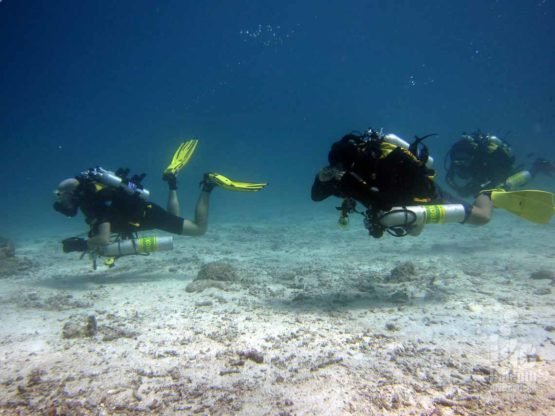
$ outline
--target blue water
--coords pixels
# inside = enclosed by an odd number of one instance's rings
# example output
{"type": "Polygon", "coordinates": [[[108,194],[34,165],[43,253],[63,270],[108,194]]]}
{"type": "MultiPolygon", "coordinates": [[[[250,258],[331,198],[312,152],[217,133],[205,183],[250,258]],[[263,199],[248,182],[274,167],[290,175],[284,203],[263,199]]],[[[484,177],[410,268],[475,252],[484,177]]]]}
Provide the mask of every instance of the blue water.
{"type": "MultiPolygon", "coordinates": [[[[508,138],[521,163],[531,163],[530,152],[555,160],[555,49],[554,0],[390,1],[145,1],[0,0],[0,170],[3,195],[0,207],[0,233],[14,238],[34,232],[48,233],[68,227],[68,220],[52,210],[52,190],[60,180],[97,164],[114,170],[121,165],[148,174],[144,183],[163,206],[167,189],[159,177],[179,141],[195,135],[202,140],[192,162],[180,176],[184,215],[190,217],[202,172],[213,169],[236,179],[270,181],[269,188],[252,195],[215,191],[210,218],[215,222],[237,217],[262,223],[265,219],[313,210],[315,215],[333,207],[334,201],[314,205],[308,196],[315,171],[324,164],[330,143],[349,130],[376,127],[410,140],[416,134],[439,133],[429,143],[441,174],[442,157],[461,132],[478,128],[508,138]]],[[[553,190],[554,178],[543,179],[537,184],[553,190]]],[[[82,219],[73,219],[70,227],[83,228],[82,219]]]]}

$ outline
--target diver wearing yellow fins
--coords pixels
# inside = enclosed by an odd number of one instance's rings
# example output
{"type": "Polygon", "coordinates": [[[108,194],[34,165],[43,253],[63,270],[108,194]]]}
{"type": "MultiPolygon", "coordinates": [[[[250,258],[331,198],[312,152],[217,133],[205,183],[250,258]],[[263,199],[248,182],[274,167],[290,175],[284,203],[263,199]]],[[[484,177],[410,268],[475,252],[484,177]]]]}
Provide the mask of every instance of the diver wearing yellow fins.
{"type": "Polygon", "coordinates": [[[481,190],[471,205],[450,195],[441,189],[434,181],[435,172],[432,168],[433,161],[423,140],[431,135],[418,138],[411,145],[394,134],[384,134],[380,131],[370,129],[364,133],[352,132],[333,144],[328,155],[329,164],[318,172],[312,187],[311,196],[314,201],[321,201],[332,195],[343,199],[341,206],[337,208],[340,212],[339,225],[347,225],[350,213],[363,214],[365,226],[371,236],[379,238],[386,232],[394,236],[419,235],[426,224],[453,223],[484,225],[490,221],[493,207],[503,208],[523,218],[538,223],[548,223],[554,212],[553,194],[541,191],[523,191],[509,192],[502,189],[481,190]],[[357,201],[365,208],[359,212],[356,207],[357,201]]]}
{"type": "Polygon", "coordinates": [[[207,233],[209,198],[214,187],[220,187],[227,190],[247,192],[256,192],[264,188],[267,184],[235,181],[215,172],[205,173],[200,183],[201,191],[195,207],[194,220],[181,218],[177,190],[177,175],[189,162],[198,144],[198,139],[191,139],[181,144],[163,174],[163,180],[168,183],[169,191],[167,210],[148,200],[151,193],[140,184],[145,174],[129,177],[129,169],[119,169],[115,173],[99,167],[85,171],[75,177],[62,180],[55,191],[54,209],[69,217],[75,217],[80,209],[89,227],[88,239],[73,237],[63,241],[64,252],[76,251],[91,254],[117,257],[129,254],[138,254],[172,248],[171,237],[137,238],[136,232],[156,229],[179,235],[198,236],[207,233]]]}

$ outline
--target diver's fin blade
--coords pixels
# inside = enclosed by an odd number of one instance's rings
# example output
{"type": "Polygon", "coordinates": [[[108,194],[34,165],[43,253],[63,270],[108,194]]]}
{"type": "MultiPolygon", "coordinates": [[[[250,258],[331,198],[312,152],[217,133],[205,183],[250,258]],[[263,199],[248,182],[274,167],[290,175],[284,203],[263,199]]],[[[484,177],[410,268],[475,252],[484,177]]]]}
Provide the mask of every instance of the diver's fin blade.
{"type": "Polygon", "coordinates": [[[491,192],[491,197],[494,207],[504,209],[529,221],[539,224],[547,224],[555,213],[554,198],[554,194],[549,192],[536,190],[527,190],[506,192],[506,191],[495,190],[491,192]]]}
{"type": "Polygon", "coordinates": [[[170,166],[176,165],[180,162],[180,157],[190,144],[188,141],[180,144],[178,148],[175,152],[170,163],[170,166]]]}
{"type": "Polygon", "coordinates": [[[235,181],[220,174],[213,172],[205,174],[209,181],[222,188],[228,190],[232,191],[247,192],[256,192],[264,188],[269,183],[256,183],[239,181],[235,181]]]}
{"type": "Polygon", "coordinates": [[[235,181],[231,180],[229,184],[233,187],[236,188],[247,190],[259,190],[263,188],[269,184],[265,183],[253,183],[249,182],[235,181]]]}
{"type": "Polygon", "coordinates": [[[175,164],[179,166],[183,166],[188,163],[197,147],[198,143],[198,139],[190,139],[182,144],[178,150],[177,154],[174,156],[174,160],[171,161],[176,163],[175,164]]]}
{"type": "Polygon", "coordinates": [[[198,139],[190,139],[180,145],[174,154],[171,162],[165,170],[163,174],[171,174],[175,175],[184,167],[188,164],[195,150],[198,143],[198,139]]]}

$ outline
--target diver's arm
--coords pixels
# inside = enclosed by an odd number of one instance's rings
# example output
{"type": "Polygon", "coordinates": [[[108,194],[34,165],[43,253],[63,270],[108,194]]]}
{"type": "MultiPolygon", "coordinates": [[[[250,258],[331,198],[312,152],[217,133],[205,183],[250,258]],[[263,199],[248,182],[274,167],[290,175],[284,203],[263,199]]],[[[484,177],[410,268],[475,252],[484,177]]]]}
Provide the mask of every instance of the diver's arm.
{"type": "Polygon", "coordinates": [[[311,199],[316,202],[319,202],[327,198],[332,195],[336,196],[340,196],[339,183],[346,171],[340,169],[328,166],[321,169],[317,174],[311,189],[311,199]]]}
{"type": "Polygon", "coordinates": [[[330,196],[334,193],[335,186],[331,181],[323,182],[320,180],[318,175],[316,175],[314,182],[311,189],[311,199],[316,202],[320,202],[330,196]]]}
{"type": "Polygon", "coordinates": [[[87,240],[87,245],[90,250],[95,250],[109,244],[111,235],[111,226],[109,222],[104,222],[99,224],[95,231],[97,231],[95,235],[87,240]]]}

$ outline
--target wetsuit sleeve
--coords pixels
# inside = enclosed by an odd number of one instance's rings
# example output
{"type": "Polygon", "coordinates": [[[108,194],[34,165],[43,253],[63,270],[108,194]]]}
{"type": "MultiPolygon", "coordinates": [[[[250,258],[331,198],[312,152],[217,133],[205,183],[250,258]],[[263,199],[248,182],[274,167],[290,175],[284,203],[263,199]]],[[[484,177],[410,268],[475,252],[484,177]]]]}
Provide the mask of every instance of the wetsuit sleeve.
{"type": "Polygon", "coordinates": [[[337,195],[337,181],[333,180],[328,181],[324,182],[320,181],[318,173],[316,174],[314,182],[312,186],[311,193],[311,199],[317,202],[321,201],[327,198],[332,195],[337,195]]]}
{"type": "Polygon", "coordinates": [[[321,201],[332,195],[341,198],[349,197],[353,198],[367,207],[376,201],[377,194],[371,190],[369,186],[359,177],[355,174],[351,172],[347,172],[342,176],[340,180],[332,180],[324,182],[320,181],[317,174],[312,188],[311,195],[313,201],[321,201]]]}
{"type": "Polygon", "coordinates": [[[86,223],[90,226],[89,236],[91,237],[97,234],[98,230],[98,225],[106,222],[110,223],[114,222],[111,214],[113,199],[113,194],[109,188],[98,191],[89,191],[80,205],[81,210],[84,214],[86,223]]]}
{"type": "Polygon", "coordinates": [[[84,215],[88,224],[103,222],[108,221],[108,210],[111,200],[110,195],[104,190],[98,192],[92,191],[87,192],[80,204],[80,208],[84,215]]]}

